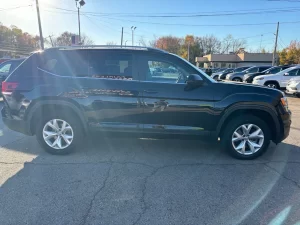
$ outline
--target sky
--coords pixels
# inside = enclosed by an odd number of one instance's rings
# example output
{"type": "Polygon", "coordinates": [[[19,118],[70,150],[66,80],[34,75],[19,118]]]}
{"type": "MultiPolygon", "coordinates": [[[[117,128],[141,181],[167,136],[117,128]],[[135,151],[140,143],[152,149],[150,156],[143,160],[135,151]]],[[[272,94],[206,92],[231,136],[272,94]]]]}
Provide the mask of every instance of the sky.
{"type": "MultiPolygon", "coordinates": [[[[247,41],[247,49],[256,50],[261,46],[269,50],[273,49],[275,39],[276,23],[280,21],[278,46],[280,50],[287,46],[291,40],[297,40],[300,35],[300,0],[212,0],[208,1],[200,0],[152,0],[148,1],[142,0],[85,0],[86,4],[81,9],[81,32],[88,36],[97,44],[105,44],[109,42],[120,44],[122,27],[124,27],[124,42],[131,44],[132,39],[131,26],[135,26],[134,40],[137,46],[141,37],[147,42],[164,35],[171,35],[182,37],[188,34],[203,36],[212,34],[221,39],[230,34],[234,37],[243,39],[247,41]],[[176,16],[178,17],[156,17],[156,16],[176,16]],[[242,25],[240,24],[261,24],[259,25],[242,25]],[[274,13],[264,12],[271,9],[274,13]],[[260,12],[255,14],[249,14],[249,12],[260,12]]],[[[75,0],[39,0],[42,26],[44,38],[50,35],[56,36],[65,31],[78,33],[78,25],[75,0]]],[[[2,0],[0,7],[0,22],[7,26],[14,25],[31,34],[38,34],[38,27],[35,0],[2,0]]]]}

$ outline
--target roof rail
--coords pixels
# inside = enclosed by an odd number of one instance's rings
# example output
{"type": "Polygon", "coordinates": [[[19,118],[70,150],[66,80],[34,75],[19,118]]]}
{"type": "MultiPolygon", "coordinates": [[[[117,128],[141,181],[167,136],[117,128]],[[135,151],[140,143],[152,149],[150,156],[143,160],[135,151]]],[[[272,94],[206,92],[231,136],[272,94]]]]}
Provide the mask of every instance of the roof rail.
{"type": "Polygon", "coordinates": [[[167,53],[167,51],[160,49],[151,47],[139,46],[124,46],[118,45],[75,45],[71,46],[61,46],[49,48],[50,49],[87,49],[91,48],[102,49],[124,49],[139,50],[143,50],[159,52],[167,53]]]}

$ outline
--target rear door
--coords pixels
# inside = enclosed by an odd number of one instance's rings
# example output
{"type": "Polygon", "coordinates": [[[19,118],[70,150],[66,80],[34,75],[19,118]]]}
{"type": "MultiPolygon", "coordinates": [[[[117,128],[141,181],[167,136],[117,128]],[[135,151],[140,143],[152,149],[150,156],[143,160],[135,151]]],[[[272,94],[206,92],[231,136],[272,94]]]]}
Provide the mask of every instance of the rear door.
{"type": "Polygon", "coordinates": [[[59,76],[66,76],[65,80],[60,79],[60,82],[64,82],[63,92],[59,95],[64,98],[68,98],[76,101],[83,111],[90,127],[96,129],[103,131],[135,131],[141,129],[139,119],[143,111],[140,102],[141,93],[139,89],[139,82],[134,62],[133,55],[128,51],[91,49],[87,50],[60,50],[57,57],[58,60],[49,58],[45,65],[47,71],[51,71],[59,76]]]}
{"type": "Polygon", "coordinates": [[[144,126],[144,132],[157,133],[167,133],[208,135],[214,126],[214,122],[211,108],[212,109],[214,105],[213,100],[214,95],[213,91],[208,83],[196,89],[185,91],[185,81],[188,75],[198,73],[198,72],[176,57],[168,54],[153,54],[148,53],[139,57],[139,73],[141,80],[141,87],[143,91],[143,101],[144,111],[142,119],[144,126]],[[154,68],[159,68],[164,72],[159,73],[155,72],[154,68]]]}

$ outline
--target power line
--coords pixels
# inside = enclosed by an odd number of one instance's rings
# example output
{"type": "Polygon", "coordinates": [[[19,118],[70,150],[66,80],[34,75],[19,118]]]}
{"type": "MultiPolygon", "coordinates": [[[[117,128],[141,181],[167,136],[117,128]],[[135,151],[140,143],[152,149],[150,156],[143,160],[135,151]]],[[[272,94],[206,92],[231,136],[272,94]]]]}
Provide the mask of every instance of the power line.
{"type": "Polygon", "coordinates": [[[0,11],[4,11],[13,10],[21,8],[30,7],[33,5],[31,4],[32,5],[27,5],[14,7],[10,8],[1,8],[0,11]]]}
{"type": "MultiPolygon", "coordinates": [[[[275,22],[261,23],[257,23],[239,24],[185,24],[177,23],[179,24],[169,23],[150,22],[139,21],[133,20],[127,20],[114,18],[110,17],[106,17],[106,18],[115,20],[131,22],[137,23],[148,24],[158,25],[173,26],[182,26],[201,27],[213,27],[228,26],[226,27],[233,26],[231,27],[240,26],[250,26],[267,25],[271,25],[278,24],[275,22]]],[[[285,22],[281,22],[281,24],[285,24],[300,23],[300,21],[289,21],[285,22]]]]}

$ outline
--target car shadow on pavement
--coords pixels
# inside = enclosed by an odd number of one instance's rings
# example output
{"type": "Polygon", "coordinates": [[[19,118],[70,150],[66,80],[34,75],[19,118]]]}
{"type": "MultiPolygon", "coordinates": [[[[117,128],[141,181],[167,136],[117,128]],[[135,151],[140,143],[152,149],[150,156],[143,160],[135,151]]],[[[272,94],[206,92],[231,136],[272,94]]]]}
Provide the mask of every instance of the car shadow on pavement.
{"type": "Polygon", "coordinates": [[[273,221],[284,219],[287,225],[300,219],[300,189],[298,172],[300,163],[300,147],[284,143],[277,145],[272,144],[265,155],[255,160],[245,161],[233,159],[221,150],[218,145],[196,140],[160,139],[140,138],[90,138],[83,141],[82,148],[70,155],[62,156],[50,155],[42,150],[33,137],[22,137],[6,145],[1,148],[1,155],[6,157],[0,160],[2,183],[0,190],[0,224],[141,224],[267,224],[273,221]]]}

